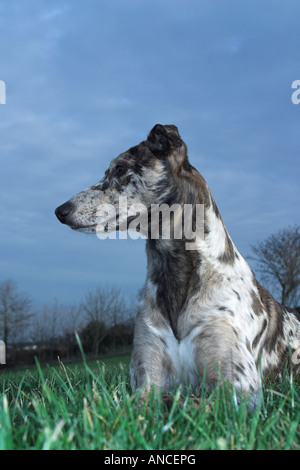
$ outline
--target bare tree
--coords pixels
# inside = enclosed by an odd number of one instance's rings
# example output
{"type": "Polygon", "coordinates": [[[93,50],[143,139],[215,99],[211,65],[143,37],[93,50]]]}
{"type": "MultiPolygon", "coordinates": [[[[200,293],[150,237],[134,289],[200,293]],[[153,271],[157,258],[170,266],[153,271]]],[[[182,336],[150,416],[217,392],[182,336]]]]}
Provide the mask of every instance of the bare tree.
{"type": "Polygon", "coordinates": [[[4,341],[6,345],[11,344],[24,339],[25,331],[28,326],[29,326],[30,320],[33,314],[31,308],[31,304],[32,302],[28,295],[19,291],[16,283],[10,280],[7,280],[0,283],[0,336],[4,341]]]}
{"type": "Polygon", "coordinates": [[[53,304],[45,305],[41,308],[40,308],[35,317],[35,319],[32,334],[32,339],[36,342],[41,343],[45,343],[52,340],[57,337],[61,329],[59,323],[59,310],[56,298],[53,303],[53,304]]]}
{"type": "Polygon", "coordinates": [[[52,342],[58,341],[63,336],[67,334],[73,335],[75,338],[75,332],[82,326],[81,311],[81,306],[74,304],[67,305],[59,304],[55,298],[54,303],[45,305],[39,310],[35,316],[34,324],[32,328],[31,336],[33,341],[41,343],[52,342]]]}
{"type": "Polygon", "coordinates": [[[38,343],[53,343],[62,333],[62,323],[61,316],[62,318],[61,308],[58,304],[56,298],[52,304],[46,304],[39,308],[35,315],[35,316],[31,331],[31,335],[33,342],[38,343]]]}
{"type": "Polygon", "coordinates": [[[64,331],[74,335],[82,326],[83,325],[82,310],[82,305],[73,303],[66,306],[63,309],[64,326],[63,327],[64,331]]]}
{"type": "Polygon", "coordinates": [[[59,304],[55,298],[52,303],[46,304],[39,309],[36,313],[32,324],[30,336],[36,350],[39,360],[43,361],[50,358],[55,359],[58,354],[61,357],[67,356],[69,357],[76,353],[76,345],[75,332],[82,327],[82,321],[80,317],[81,311],[80,305],[72,304],[71,305],[59,304]]]}
{"type": "Polygon", "coordinates": [[[125,302],[120,290],[114,289],[104,289],[99,287],[95,291],[87,293],[85,300],[82,305],[82,308],[89,325],[92,325],[92,331],[93,353],[98,354],[100,346],[109,333],[109,328],[114,327],[126,317],[127,313],[125,302]]]}
{"type": "Polygon", "coordinates": [[[279,290],[281,303],[285,305],[296,306],[300,298],[300,226],[297,225],[281,230],[277,233],[270,236],[265,240],[256,244],[255,246],[251,246],[254,255],[253,259],[257,261],[259,269],[262,275],[262,280],[267,283],[269,288],[279,290]]]}
{"type": "Polygon", "coordinates": [[[77,349],[78,351],[78,346],[75,333],[76,333],[82,329],[84,322],[82,316],[82,305],[73,303],[62,307],[61,311],[63,319],[62,327],[63,337],[63,341],[64,347],[66,347],[68,352],[68,356],[72,356],[77,349]]]}

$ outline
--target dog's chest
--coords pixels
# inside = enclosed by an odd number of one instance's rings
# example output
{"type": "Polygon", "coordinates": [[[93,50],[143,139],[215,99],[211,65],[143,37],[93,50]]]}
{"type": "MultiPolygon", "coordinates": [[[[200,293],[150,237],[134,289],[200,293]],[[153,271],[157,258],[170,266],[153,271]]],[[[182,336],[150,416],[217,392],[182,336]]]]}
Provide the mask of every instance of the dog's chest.
{"type": "Polygon", "coordinates": [[[179,342],[174,335],[171,329],[164,336],[164,340],[166,347],[166,353],[170,360],[172,366],[171,370],[172,370],[170,379],[175,382],[177,386],[180,383],[184,385],[195,386],[199,381],[197,374],[194,358],[195,346],[193,340],[195,336],[195,331],[193,331],[179,342]]]}

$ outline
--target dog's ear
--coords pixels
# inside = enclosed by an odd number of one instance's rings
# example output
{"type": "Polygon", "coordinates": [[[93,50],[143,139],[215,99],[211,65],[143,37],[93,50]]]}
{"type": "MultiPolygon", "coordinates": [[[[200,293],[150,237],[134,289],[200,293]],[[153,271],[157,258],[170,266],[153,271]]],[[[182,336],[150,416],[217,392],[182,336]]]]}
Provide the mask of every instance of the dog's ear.
{"type": "Polygon", "coordinates": [[[178,131],[177,127],[173,125],[164,125],[156,124],[150,132],[148,136],[148,140],[149,146],[151,150],[158,158],[163,159],[168,159],[170,162],[173,169],[178,171],[184,162],[187,158],[186,146],[182,140],[178,131]]]}

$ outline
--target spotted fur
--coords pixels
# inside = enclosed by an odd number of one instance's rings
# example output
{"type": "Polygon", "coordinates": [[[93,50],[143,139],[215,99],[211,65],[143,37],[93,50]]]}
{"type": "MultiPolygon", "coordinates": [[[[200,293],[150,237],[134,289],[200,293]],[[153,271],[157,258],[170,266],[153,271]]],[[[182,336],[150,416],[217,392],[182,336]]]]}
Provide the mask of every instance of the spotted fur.
{"type": "MultiPolygon", "coordinates": [[[[131,381],[134,389],[144,386],[144,394],[152,384],[168,392],[181,383],[197,391],[205,376],[207,386],[214,386],[221,376],[244,394],[256,394],[262,380],[271,375],[281,378],[284,368],[289,364],[296,374],[300,365],[290,359],[300,349],[300,320],[296,313],[278,303],[269,292],[258,283],[252,271],[231,240],[206,181],[189,162],[186,147],[175,126],[156,125],[151,131],[147,139],[114,159],[101,181],[76,195],[56,210],[58,218],[73,229],[94,233],[99,220],[96,208],[107,201],[117,207],[119,195],[127,196],[129,206],[137,201],[150,208],[152,204],[204,204],[204,236],[197,235],[195,241],[197,250],[186,251],[185,240],[147,239],[146,250],[148,263],[146,282],[136,321],[133,353],[131,361],[131,381]]],[[[150,211],[148,215],[150,227],[150,211]]]]}

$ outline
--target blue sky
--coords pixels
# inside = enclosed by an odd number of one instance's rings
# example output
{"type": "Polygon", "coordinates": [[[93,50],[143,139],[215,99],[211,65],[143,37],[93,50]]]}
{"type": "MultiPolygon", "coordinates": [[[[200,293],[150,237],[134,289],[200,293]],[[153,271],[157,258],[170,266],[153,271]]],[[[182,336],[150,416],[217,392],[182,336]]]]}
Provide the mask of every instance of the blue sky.
{"type": "Polygon", "coordinates": [[[62,302],[80,301],[86,292],[100,285],[121,288],[124,293],[132,296],[143,285],[146,264],[144,240],[105,240],[74,232],[58,223],[53,210],[79,191],[101,179],[112,157],[143,140],[155,123],[176,124],[188,147],[190,160],[207,180],[231,237],[244,256],[250,255],[250,245],[287,226],[299,222],[300,132],[300,107],[291,103],[292,82],[300,78],[300,6],[299,1],[255,0],[85,0],[1,0],[0,5],[0,79],[5,81],[7,89],[6,105],[0,105],[0,280],[12,279],[38,303],[49,302],[55,297],[62,302]]]}

